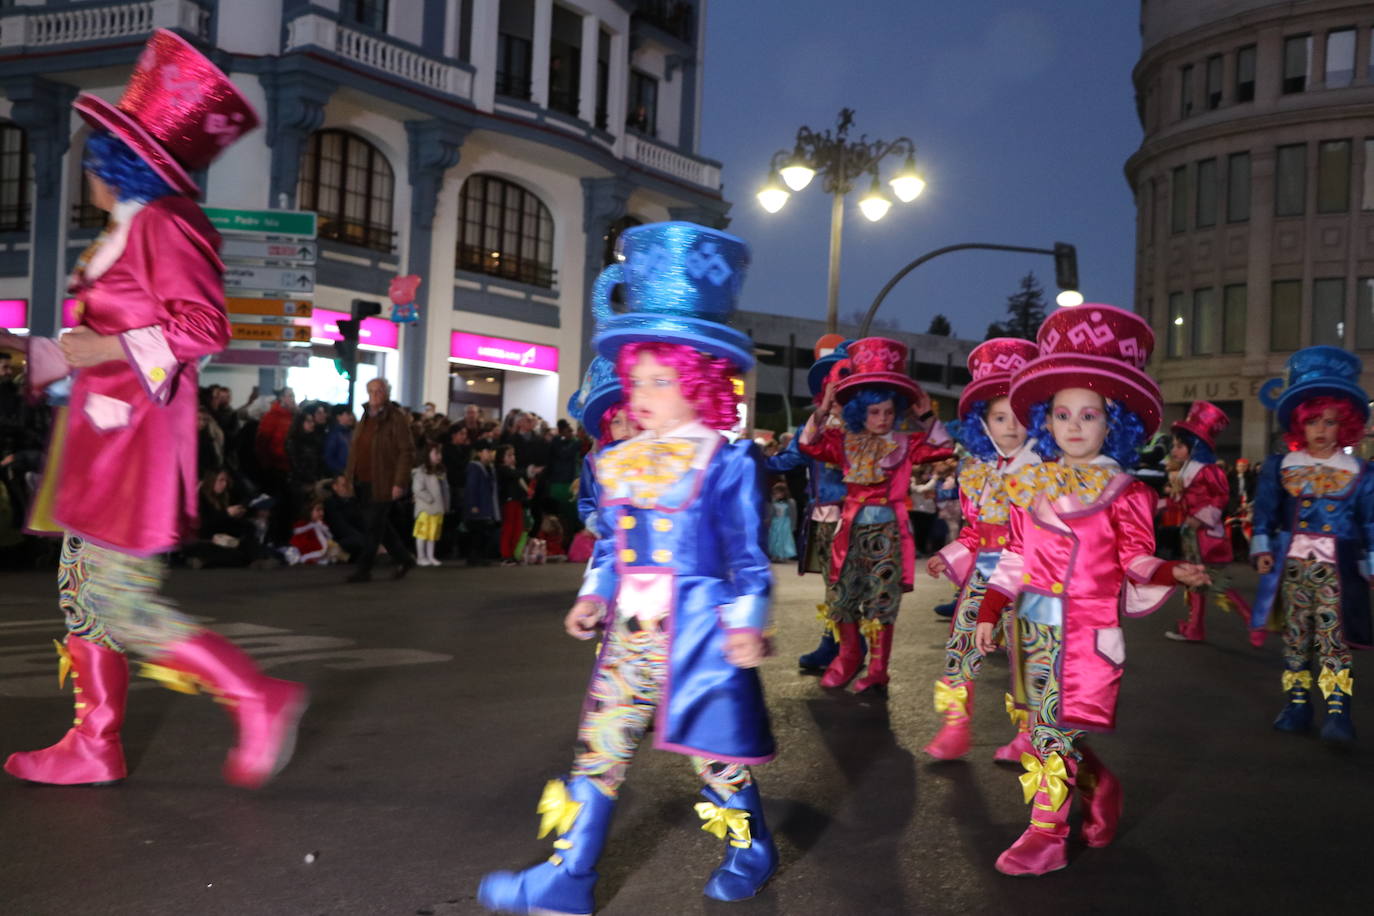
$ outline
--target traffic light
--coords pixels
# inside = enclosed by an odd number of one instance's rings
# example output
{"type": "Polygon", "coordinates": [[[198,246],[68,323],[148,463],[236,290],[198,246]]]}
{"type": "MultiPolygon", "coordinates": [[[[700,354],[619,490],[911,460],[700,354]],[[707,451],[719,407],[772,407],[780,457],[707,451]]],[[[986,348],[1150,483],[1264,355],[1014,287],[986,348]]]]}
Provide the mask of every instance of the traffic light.
{"type": "Polygon", "coordinates": [[[1055,267],[1056,283],[1059,289],[1077,291],[1079,287],[1079,282],[1076,250],[1075,246],[1066,243],[1056,242],[1053,247],[1055,267]]]}
{"type": "Polygon", "coordinates": [[[334,342],[336,370],[351,380],[356,380],[357,370],[357,355],[362,323],[365,318],[380,315],[382,307],[379,302],[359,299],[353,299],[351,305],[351,318],[338,320],[337,327],[342,339],[334,342]]]}

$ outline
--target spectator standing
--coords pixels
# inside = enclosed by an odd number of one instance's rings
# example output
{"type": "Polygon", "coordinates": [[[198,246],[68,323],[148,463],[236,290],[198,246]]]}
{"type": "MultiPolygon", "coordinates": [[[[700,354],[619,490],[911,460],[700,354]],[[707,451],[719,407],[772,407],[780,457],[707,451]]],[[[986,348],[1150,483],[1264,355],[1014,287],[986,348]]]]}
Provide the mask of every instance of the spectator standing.
{"type": "Polygon", "coordinates": [[[284,480],[290,466],[286,450],[286,442],[297,408],[294,393],[291,388],[283,388],[259,421],[256,436],[256,450],[259,469],[275,472],[284,480]]]}
{"type": "Polygon", "coordinates": [[[438,443],[430,443],[424,461],[411,471],[411,486],[414,502],[414,522],[413,533],[416,543],[417,563],[423,566],[438,566],[442,563],[435,557],[435,547],[442,534],[444,517],[450,506],[450,492],[441,447],[438,443]]]}
{"type": "Polygon", "coordinates": [[[928,555],[934,551],[931,544],[931,535],[936,517],[935,491],[937,483],[930,467],[920,467],[913,476],[910,492],[910,517],[916,556],[928,555]]]}
{"type": "Polygon", "coordinates": [[[326,432],[323,456],[325,465],[334,476],[342,474],[347,465],[350,441],[356,420],[351,408],[346,405],[341,404],[333,406],[331,421],[326,432]]]}
{"type": "Polygon", "coordinates": [[[462,425],[467,431],[469,443],[475,443],[482,437],[484,430],[484,420],[481,409],[476,404],[469,404],[465,407],[462,425]]]}
{"type": "Polygon", "coordinates": [[[198,473],[202,475],[225,466],[225,445],[222,428],[213,420],[212,413],[202,405],[198,408],[197,419],[198,441],[198,473]]]}
{"type": "Polygon", "coordinates": [[[390,521],[394,503],[404,495],[414,461],[414,445],[407,410],[390,400],[390,384],[383,378],[374,378],[367,383],[368,401],[363,419],[356,425],[351,442],[345,476],[365,515],[366,543],[357,559],[358,568],[347,580],[356,583],[369,581],[378,546],[384,543],[396,566],[392,577],[400,579],[416,564],[390,521]]]}
{"type": "Polygon", "coordinates": [[[511,446],[502,446],[497,467],[501,512],[500,555],[504,563],[517,561],[520,537],[526,532],[525,517],[525,507],[531,496],[532,488],[525,469],[518,464],[517,451],[511,446]]]}
{"type": "Polygon", "coordinates": [[[564,521],[565,530],[570,530],[576,518],[573,491],[573,485],[578,476],[581,453],[580,442],[574,437],[571,425],[567,419],[559,419],[557,423],[557,432],[549,444],[549,463],[547,477],[549,499],[556,504],[558,517],[564,521]]]}
{"type": "Polygon", "coordinates": [[[461,555],[459,535],[462,521],[463,493],[465,487],[467,467],[472,458],[472,439],[466,425],[461,423],[450,426],[443,441],[442,451],[443,461],[450,490],[450,510],[444,526],[444,535],[438,548],[439,552],[455,558],[461,555]]]}
{"type": "Polygon", "coordinates": [[[469,554],[469,565],[478,566],[490,565],[491,560],[499,555],[496,540],[496,534],[500,521],[499,487],[494,462],[497,448],[491,439],[481,439],[476,445],[474,459],[468,464],[464,490],[464,523],[472,537],[469,554]]]}

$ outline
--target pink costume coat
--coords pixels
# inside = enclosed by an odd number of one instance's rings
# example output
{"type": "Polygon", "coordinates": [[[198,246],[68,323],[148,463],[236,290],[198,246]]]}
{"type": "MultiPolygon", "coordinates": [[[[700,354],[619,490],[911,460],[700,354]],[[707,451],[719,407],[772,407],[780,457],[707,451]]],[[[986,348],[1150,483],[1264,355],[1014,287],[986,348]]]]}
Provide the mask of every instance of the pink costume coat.
{"type": "Polygon", "coordinates": [[[1229,485],[1225,474],[1217,464],[1190,460],[1180,472],[1181,496],[1175,501],[1187,519],[1195,519],[1202,524],[1197,531],[1201,561],[1205,564],[1224,564],[1233,560],[1231,543],[1223,523],[1223,513],[1229,498],[1229,485]]]}
{"type": "MultiPolygon", "coordinates": [[[[1099,496],[1087,506],[1075,495],[1062,495],[1052,501],[1038,493],[1027,509],[1012,505],[1008,541],[988,586],[1013,600],[1022,597],[1017,616],[1052,624],[1058,616],[1062,639],[1058,668],[1061,699],[1058,720],[1049,724],[1065,729],[1112,730],[1125,655],[1120,613],[1139,617],[1157,610],[1174,589],[1150,582],[1164,562],[1154,557],[1153,515],[1156,499],[1154,491],[1122,471],[1112,476],[1099,496]]],[[[1057,463],[1028,468],[1016,477],[1012,486],[1034,486],[1035,472],[1055,473],[1057,463]]]]}
{"type": "MultiPolygon", "coordinates": [[[[53,518],[64,530],[99,545],[142,557],[171,550],[195,529],[197,510],[197,436],[198,358],[223,350],[231,335],[223,298],[223,266],[218,256],[219,236],[192,200],[169,195],[149,203],[133,215],[123,252],[96,280],[75,276],[70,293],[84,304],[79,323],[103,335],[118,335],[128,358],[74,371],[74,381],[57,475],[53,518]]],[[[51,361],[53,342],[31,340],[31,351],[51,361]]]]}
{"type": "MultiPolygon", "coordinates": [[[[886,475],[882,482],[869,485],[846,482],[846,494],[835,533],[828,578],[831,583],[838,581],[848,553],[852,525],[861,507],[872,505],[890,506],[895,513],[901,548],[903,591],[912,591],[914,577],[915,551],[908,513],[910,477],[913,465],[937,461],[954,456],[952,450],[942,445],[932,445],[930,441],[949,440],[942,425],[937,422],[930,433],[891,433],[899,446],[883,460],[882,468],[886,475]]],[[[799,448],[808,456],[839,466],[848,478],[850,469],[845,447],[845,437],[854,434],[833,426],[823,431],[809,444],[798,441],[799,448]]]]}

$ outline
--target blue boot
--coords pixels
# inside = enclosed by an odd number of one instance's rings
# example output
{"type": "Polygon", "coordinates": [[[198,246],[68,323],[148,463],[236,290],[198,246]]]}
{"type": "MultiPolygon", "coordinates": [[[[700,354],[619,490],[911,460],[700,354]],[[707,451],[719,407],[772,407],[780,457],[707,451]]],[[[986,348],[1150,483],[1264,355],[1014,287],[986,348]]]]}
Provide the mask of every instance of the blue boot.
{"type": "Polygon", "coordinates": [[[824,670],[834,659],[838,653],[839,645],[828,627],[823,633],[821,640],[816,649],[809,653],[799,656],[798,662],[799,668],[811,670],[824,670]]]}
{"type": "Polygon", "coordinates": [[[1326,696],[1327,708],[1325,720],[1320,733],[1322,739],[1330,742],[1346,744],[1354,742],[1356,738],[1355,731],[1351,720],[1350,703],[1353,685],[1347,669],[1337,675],[1325,670],[1319,680],[1319,684],[1326,696]]]}
{"type": "Polygon", "coordinates": [[[718,795],[708,788],[701,792],[710,802],[697,804],[696,810],[705,822],[703,829],[729,841],[724,860],[711,876],[704,889],[705,896],[727,902],[748,899],[758,894],[777,869],[778,855],[765,821],[757,785],[752,783],[737,792],[721,807],[718,795]]]}
{"type": "Polygon", "coordinates": [[[540,838],[556,830],[555,852],[547,861],[518,873],[494,872],[483,877],[477,892],[479,902],[492,911],[517,914],[565,914],[585,916],[594,912],[594,890],[598,875],[594,867],[605,843],[615,800],[607,796],[587,777],[579,777],[570,783],[555,779],[547,785],[538,807],[541,818],[540,838]]]}
{"type": "Polygon", "coordinates": [[[1285,689],[1290,700],[1273,723],[1274,728],[1281,731],[1296,733],[1307,733],[1311,728],[1313,713],[1309,698],[1309,693],[1312,683],[1311,672],[1285,672],[1283,679],[1285,689]]]}

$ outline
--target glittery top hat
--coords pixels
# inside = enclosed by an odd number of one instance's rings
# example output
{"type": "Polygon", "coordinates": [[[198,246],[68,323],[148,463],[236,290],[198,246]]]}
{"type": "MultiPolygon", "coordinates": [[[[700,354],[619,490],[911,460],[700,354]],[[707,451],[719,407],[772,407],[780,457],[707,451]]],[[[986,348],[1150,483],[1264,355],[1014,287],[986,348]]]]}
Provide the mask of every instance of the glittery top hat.
{"type": "Polygon", "coordinates": [[[568,409],[570,415],[581,423],[592,437],[600,436],[600,423],[605,411],[624,399],[624,392],[613,362],[597,355],[589,364],[580,387],[569,400],[568,409]]]}
{"type": "Polygon", "coordinates": [[[869,337],[854,341],[849,345],[847,358],[836,365],[834,372],[839,379],[836,385],[836,398],[842,403],[848,403],[862,387],[887,387],[895,390],[913,401],[920,395],[922,389],[904,372],[908,359],[908,347],[900,341],[879,337],[869,337]]]}
{"type": "Polygon", "coordinates": [[[973,380],[964,388],[959,400],[957,415],[962,418],[974,403],[990,401],[1009,395],[1012,375],[1023,366],[1038,355],[1038,348],[1034,342],[1018,338],[994,338],[981,343],[970,352],[967,363],[973,380]]]}
{"type": "Polygon", "coordinates": [[[151,36],[118,103],[113,105],[87,92],[79,95],[72,106],[89,124],[114,134],[152,167],[177,192],[194,197],[201,193],[189,173],[205,169],[223,150],[261,122],[256,112],[226,75],[184,39],[169,30],[159,29],[151,36]]]}
{"type": "Polygon", "coordinates": [[[1323,396],[1341,398],[1352,402],[1363,418],[1369,419],[1369,397],[1359,384],[1362,362],[1356,355],[1336,347],[1320,345],[1297,350],[1286,362],[1287,381],[1281,378],[1271,379],[1262,385],[1258,397],[1268,407],[1276,412],[1280,428],[1288,429],[1292,410],[1307,400],[1323,396]]]}
{"type": "Polygon", "coordinates": [[[593,312],[604,317],[593,343],[600,354],[614,361],[623,345],[633,342],[680,343],[728,360],[741,370],[748,370],[754,363],[752,342],[747,335],[727,325],[735,310],[750,259],[748,244],[735,236],[697,224],[679,221],[647,224],[626,229],[617,241],[617,261],[603,270],[593,289],[593,312]],[[609,299],[611,288],[623,283],[627,311],[612,314],[609,299]]]}
{"type": "Polygon", "coordinates": [[[848,357],[848,347],[855,342],[851,339],[843,341],[828,353],[819,357],[808,370],[808,385],[813,397],[820,395],[831,372],[835,366],[848,357]]]}
{"type": "Polygon", "coordinates": [[[1162,400],[1158,384],[1143,371],[1154,346],[1154,334],[1141,316],[1109,305],[1087,304],[1052,311],[1037,333],[1038,355],[1013,375],[1010,394],[1012,409],[1023,424],[1030,426],[1030,406],[1051,399],[1056,392],[1070,388],[1087,388],[1123,405],[1140,417],[1148,437],[1160,427],[1162,400]]]}
{"type": "Polygon", "coordinates": [[[1175,432],[1182,430],[1195,435],[1210,448],[1215,448],[1215,437],[1229,425],[1229,417],[1221,408],[1209,402],[1199,400],[1191,403],[1186,419],[1171,424],[1171,430],[1175,432]]]}

